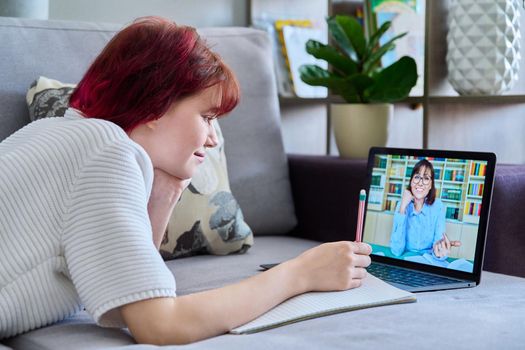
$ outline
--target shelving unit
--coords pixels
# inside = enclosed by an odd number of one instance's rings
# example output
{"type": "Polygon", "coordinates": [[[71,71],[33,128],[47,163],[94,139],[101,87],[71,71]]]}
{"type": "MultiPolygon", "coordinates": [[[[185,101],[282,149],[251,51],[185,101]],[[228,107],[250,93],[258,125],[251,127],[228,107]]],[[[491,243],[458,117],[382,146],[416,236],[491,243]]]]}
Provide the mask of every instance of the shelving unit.
{"type": "MultiPolygon", "coordinates": [[[[522,137],[525,126],[525,120],[522,116],[525,102],[525,66],[520,71],[520,78],[512,90],[500,96],[459,96],[447,81],[446,56],[446,22],[449,0],[434,1],[426,0],[425,23],[425,46],[423,95],[412,97],[395,104],[395,115],[403,116],[407,121],[397,125],[398,129],[407,129],[406,135],[400,135],[392,141],[392,146],[466,150],[491,151],[497,154],[499,163],[525,163],[525,141],[522,137]],[[491,138],[486,136],[495,133],[499,137],[491,138]],[[416,127],[419,135],[412,133],[416,127]]],[[[339,97],[330,95],[326,98],[310,99],[293,98],[279,98],[284,112],[295,109],[312,110],[316,107],[324,107],[326,118],[326,154],[334,154],[329,108],[329,104],[345,102],[339,97]]],[[[364,2],[363,0],[325,0],[327,14],[347,13],[364,2]]],[[[249,4],[262,1],[268,5],[278,0],[250,0],[249,4]]],[[[525,30],[525,16],[522,16],[522,31],[525,30]]],[[[525,47],[525,35],[522,35],[522,48],[525,47]]],[[[249,5],[249,11],[252,15],[253,6],[249,5]]]]}

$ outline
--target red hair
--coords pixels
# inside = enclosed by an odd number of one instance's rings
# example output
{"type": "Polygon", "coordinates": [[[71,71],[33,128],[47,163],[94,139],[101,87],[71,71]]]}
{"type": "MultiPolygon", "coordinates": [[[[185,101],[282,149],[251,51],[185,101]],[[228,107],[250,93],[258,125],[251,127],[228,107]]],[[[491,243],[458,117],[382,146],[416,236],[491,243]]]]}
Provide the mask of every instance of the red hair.
{"type": "Polygon", "coordinates": [[[197,93],[207,88],[218,84],[221,91],[221,101],[215,112],[217,116],[230,112],[239,102],[239,85],[233,73],[216,53],[212,52],[192,27],[178,25],[162,17],[141,17],[115,35],[91,65],[71,96],[70,106],[80,111],[87,117],[106,119],[118,125],[128,132],[138,125],[161,117],[175,101],[197,93]]]}

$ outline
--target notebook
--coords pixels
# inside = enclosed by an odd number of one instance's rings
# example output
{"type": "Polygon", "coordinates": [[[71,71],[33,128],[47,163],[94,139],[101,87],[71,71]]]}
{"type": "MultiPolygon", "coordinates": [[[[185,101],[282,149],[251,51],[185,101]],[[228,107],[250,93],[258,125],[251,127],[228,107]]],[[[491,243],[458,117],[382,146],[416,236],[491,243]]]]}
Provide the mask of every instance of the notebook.
{"type": "Polygon", "coordinates": [[[304,320],[333,314],[366,308],[392,304],[415,302],[416,298],[414,294],[394,287],[369,274],[364,280],[360,287],[344,291],[328,292],[312,292],[306,293],[290,298],[249,323],[236,328],[229,332],[233,334],[249,334],[285,325],[304,320]]]}
{"type": "Polygon", "coordinates": [[[396,287],[413,292],[473,287],[480,283],[493,185],[496,157],[494,153],[390,148],[373,148],[369,152],[367,178],[367,200],[365,210],[363,241],[372,246],[372,263],[367,271],[396,287]],[[408,191],[412,200],[404,202],[402,214],[403,195],[408,191]],[[447,239],[451,245],[445,249],[439,242],[447,239]]]}

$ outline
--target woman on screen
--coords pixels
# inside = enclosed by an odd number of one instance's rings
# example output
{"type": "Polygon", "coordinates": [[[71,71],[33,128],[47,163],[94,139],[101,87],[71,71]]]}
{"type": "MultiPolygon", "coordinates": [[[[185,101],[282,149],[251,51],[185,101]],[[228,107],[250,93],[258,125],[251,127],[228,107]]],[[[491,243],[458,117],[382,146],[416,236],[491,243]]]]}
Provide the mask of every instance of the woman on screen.
{"type": "Polygon", "coordinates": [[[390,243],[391,250],[394,255],[400,256],[407,251],[416,252],[420,254],[428,253],[438,260],[446,260],[452,246],[460,246],[460,241],[450,241],[445,233],[445,207],[441,200],[436,195],[433,166],[428,160],[423,159],[414,166],[408,187],[404,191],[401,201],[396,206],[390,243]]]}

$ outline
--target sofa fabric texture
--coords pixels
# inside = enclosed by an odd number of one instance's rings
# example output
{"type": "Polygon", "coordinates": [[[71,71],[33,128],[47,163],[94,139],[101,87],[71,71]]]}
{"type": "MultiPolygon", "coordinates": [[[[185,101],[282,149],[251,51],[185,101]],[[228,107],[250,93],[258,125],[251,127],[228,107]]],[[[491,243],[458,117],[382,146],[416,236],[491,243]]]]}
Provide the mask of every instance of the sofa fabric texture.
{"type": "MultiPolygon", "coordinates": [[[[247,28],[223,28],[198,30],[213,49],[219,53],[236,74],[239,80],[242,92],[240,104],[228,117],[219,122],[227,143],[225,149],[231,188],[241,207],[246,221],[255,234],[283,234],[294,228],[296,223],[288,173],[287,159],[284,150],[280,128],[279,109],[272,62],[270,41],[263,32],[247,28]],[[252,74],[255,66],[259,74],[252,74]]],[[[29,122],[25,95],[30,84],[39,76],[46,76],[63,82],[74,83],[79,81],[90,64],[108,41],[122,26],[116,25],[61,21],[45,21],[2,17],[0,21],[0,54],[2,58],[0,64],[0,141],[29,122]]]]}

